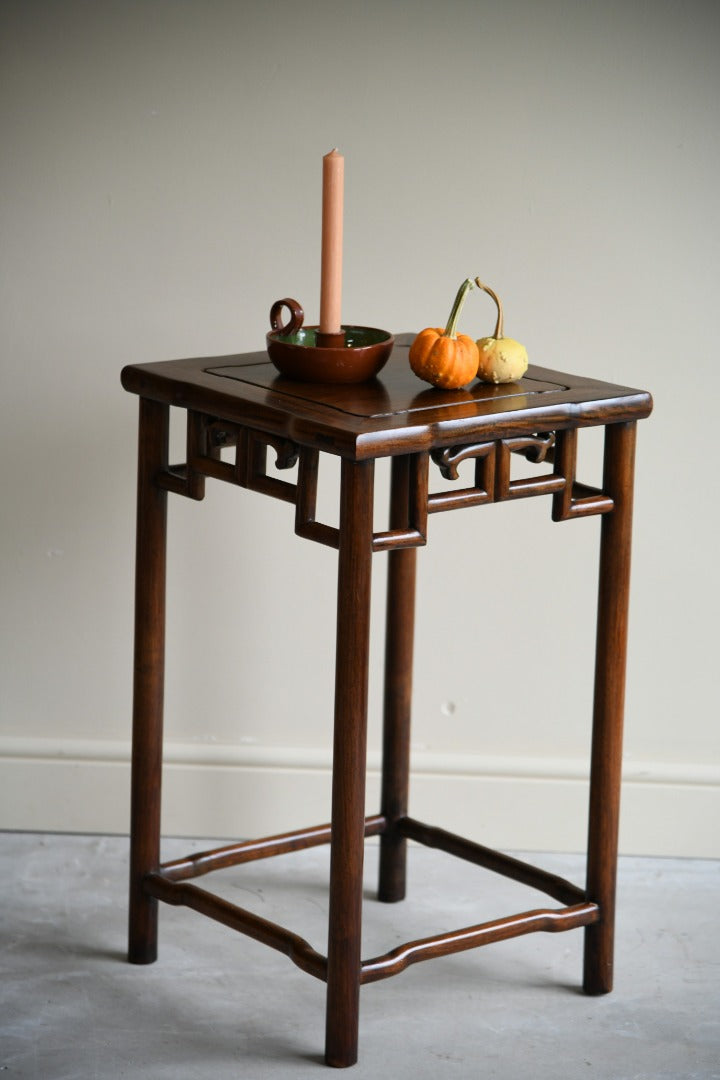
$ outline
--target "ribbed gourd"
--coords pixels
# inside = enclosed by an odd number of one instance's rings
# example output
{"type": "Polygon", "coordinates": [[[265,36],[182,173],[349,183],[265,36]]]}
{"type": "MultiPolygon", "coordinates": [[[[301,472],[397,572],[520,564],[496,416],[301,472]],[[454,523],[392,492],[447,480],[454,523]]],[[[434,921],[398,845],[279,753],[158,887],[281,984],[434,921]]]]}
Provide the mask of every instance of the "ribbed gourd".
{"type": "Polygon", "coordinates": [[[466,296],[475,283],[468,277],[459,288],[445,328],[426,328],[419,333],[414,340],[409,353],[410,366],[418,377],[441,389],[452,389],[464,387],[474,379],[477,372],[479,356],[478,347],[474,340],[467,335],[457,333],[457,324],[466,296]]]}

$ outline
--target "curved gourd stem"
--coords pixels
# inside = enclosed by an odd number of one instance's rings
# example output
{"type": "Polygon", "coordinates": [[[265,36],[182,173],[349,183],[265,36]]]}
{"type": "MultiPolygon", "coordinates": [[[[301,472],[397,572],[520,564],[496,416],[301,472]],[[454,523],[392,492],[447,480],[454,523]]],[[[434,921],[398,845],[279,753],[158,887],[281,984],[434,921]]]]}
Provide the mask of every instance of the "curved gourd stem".
{"type": "Polygon", "coordinates": [[[502,304],[499,298],[492,288],[482,283],[479,278],[475,278],[475,283],[478,287],[490,295],[494,300],[496,304],[498,312],[497,320],[493,338],[498,339],[503,338],[503,309],[502,304]]]}
{"type": "Polygon", "coordinates": [[[452,339],[456,339],[457,335],[457,325],[460,313],[465,301],[467,294],[473,287],[474,283],[471,278],[467,278],[461,285],[454,301],[443,335],[452,339]]]}

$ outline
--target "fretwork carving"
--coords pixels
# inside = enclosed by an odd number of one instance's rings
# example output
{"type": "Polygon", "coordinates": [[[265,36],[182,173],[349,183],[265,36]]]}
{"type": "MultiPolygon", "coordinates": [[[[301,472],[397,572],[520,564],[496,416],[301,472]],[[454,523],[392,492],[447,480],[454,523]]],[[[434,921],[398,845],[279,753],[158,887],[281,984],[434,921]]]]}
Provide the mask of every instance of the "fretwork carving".
{"type": "MultiPolygon", "coordinates": [[[[426,542],[428,514],[513,499],[551,493],[553,520],[560,521],[612,511],[613,501],[601,491],[576,481],[577,429],[572,429],[436,449],[403,457],[402,469],[394,468],[395,483],[402,475],[402,504],[397,502],[394,526],[373,534],[373,551],[423,546],[426,542]],[[446,480],[458,481],[460,465],[467,460],[474,460],[474,484],[454,490],[429,492],[429,463],[430,457],[446,480]],[[552,463],[553,472],[531,477],[511,479],[511,455],[520,455],[533,464],[552,463]]],[[[339,530],[316,520],[317,487],[320,455],[317,449],[302,447],[289,439],[188,410],[187,419],[187,462],[164,469],[156,481],[165,489],[195,500],[203,499],[206,476],[278,498],[295,506],[295,531],[300,536],[335,548],[339,547],[339,530]],[[275,454],[275,469],[282,471],[298,466],[296,483],[268,474],[267,457],[269,447],[275,454]],[[222,451],[234,448],[234,460],[223,460],[222,451]]]]}
{"type": "Polygon", "coordinates": [[[495,500],[500,501],[542,494],[554,493],[564,486],[564,478],[554,473],[534,477],[511,480],[511,454],[520,454],[533,463],[541,463],[545,461],[554,443],[554,435],[550,434],[506,439],[498,442],[497,463],[495,482],[495,500]]]}
{"type": "Polygon", "coordinates": [[[458,479],[458,467],[463,460],[474,459],[475,463],[474,486],[452,491],[437,492],[428,495],[428,512],[432,513],[478,505],[493,501],[494,488],[496,445],[495,441],[458,447],[442,448],[431,452],[432,459],[446,479],[453,480],[458,479]]]}
{"type": "Polygon", "coordinates": [[[558,432],[557,443],[555,454],[555,473],[564,478],[564,486],[553,496],[552,517],[554,521],[564,521],[574,518],[606,513],[613,509],[613,500],[602,491],[576,481],[577,437],[577,428],[558,432]]]}

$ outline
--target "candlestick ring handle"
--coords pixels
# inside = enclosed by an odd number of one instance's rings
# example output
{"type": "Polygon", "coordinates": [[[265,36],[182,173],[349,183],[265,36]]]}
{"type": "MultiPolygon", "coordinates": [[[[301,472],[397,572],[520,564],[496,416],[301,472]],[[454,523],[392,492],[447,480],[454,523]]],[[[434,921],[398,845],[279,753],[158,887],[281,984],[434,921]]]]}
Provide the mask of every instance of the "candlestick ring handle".
{"type": "Polygon", "coordinates": [[[303,324],[304,318],[304,311],[300,304],[295,300],[291,298],[284,298],[275,302],[270,309],[270,322],[272,330],[283,336],[287,336],[300,330],[303,324]],[[281,314],[283,308],[287,308],[290,313],[290,320],[286,325],[282,325],[280,320],[281,314]]]}

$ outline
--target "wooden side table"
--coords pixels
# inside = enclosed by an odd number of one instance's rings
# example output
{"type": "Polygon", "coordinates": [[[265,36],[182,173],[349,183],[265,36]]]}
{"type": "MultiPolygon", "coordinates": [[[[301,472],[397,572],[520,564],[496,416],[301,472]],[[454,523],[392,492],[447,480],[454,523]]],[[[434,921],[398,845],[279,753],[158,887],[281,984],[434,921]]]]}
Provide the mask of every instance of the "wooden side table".
{"type": "Polygon", "coordinates": [[[121,375],[124,388],[140,396],[132,783],[129,960],[141,964],[156,960],[158,901],[188,906],[286,954],[300,968],[327,983],[326,1062],[345,1067],[356,1061],[360,985],[396,974],[415,962],[535,931],[563,931],[585,926],[584,990],[591,995],[611,990],[636,421],[649,415],[653,404],[648,393],[534,367],[520,383],[442,392],[424,388],[407,366],[410,336],[398,337],[391,359],[378,380],[350,387],[296,383],[278,376],[264,352],[128,366],[121,375]],[[534,496],[551,496],[553,521],[561,522],[594,514],[602,517],[586,884],[584,888],[407,815],[416,548],[427,544],[429,514],[534,496]],[[164,664],[166,508],[168,492],[200,500],[208,477],[274,496],[295,506],[295,533],[338,550],[337,628],[333,776],[331,824],[230,845],[165,864],[160,862],[160,809],[164,664]],[[407,839],[427,844],[541,890],[560,904],[411,941],[375,958],[361,958],[362,867],[365,836],[380,836],[379,899],[390,903],[404,898],[407,839]],[[325,843],[331,844],[328,948],[324,957],[300,937],[191,883],[212,870],[325,843]],[[372,555],[389,552],[382,788],[379,814],[365,818],[365,770],[372,555]],[[589,425],[605,427],[603,488],[594,490],[575,478],[578,432],[589,425]],[[340,525],[334,527],[315,519],[318,466],[324,453],[341,457],[340,525]],[[373,516],[374,463],[385,456],[391,458],[391,506],[386,530],[375,531],[373,516]],[[187,460],[178,466],[168,463],[169,406],[187,410],[187,460]],[[452,480],[465,459],[474,461],[474,483],[432,492],[431,468],[452,480]],[[276,455],[276,468],[298,466],[296,482],[289,482],[267,472],[268,448],[276,455]],[[512,478],[513,454],[539,465],[538,476],[512,478]],[[220,452],[232,446],[230,462],[220,452]]]}

